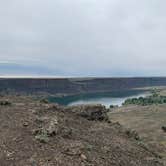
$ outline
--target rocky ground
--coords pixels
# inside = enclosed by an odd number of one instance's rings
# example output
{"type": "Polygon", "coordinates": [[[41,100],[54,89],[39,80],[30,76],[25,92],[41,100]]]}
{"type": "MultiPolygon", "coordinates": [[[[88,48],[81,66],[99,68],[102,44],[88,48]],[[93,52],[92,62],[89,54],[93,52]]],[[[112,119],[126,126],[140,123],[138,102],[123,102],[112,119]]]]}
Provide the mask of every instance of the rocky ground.
{"type": "Polygon", "coordinates": [[[112,123],[107,116],[107,109],[100,105],[75,106],[69,107],[64,107],[54,104],[49,104],[46,100],[40,101],[32,97],[22,96],[4,96],[6,97],[0,97],[0,165],[3,166],[162,166],[162,159],[156,154],[155,149],[148,149],[146,145],[142,143],[137,133],[127,130],[118,123],[112,123]]]}

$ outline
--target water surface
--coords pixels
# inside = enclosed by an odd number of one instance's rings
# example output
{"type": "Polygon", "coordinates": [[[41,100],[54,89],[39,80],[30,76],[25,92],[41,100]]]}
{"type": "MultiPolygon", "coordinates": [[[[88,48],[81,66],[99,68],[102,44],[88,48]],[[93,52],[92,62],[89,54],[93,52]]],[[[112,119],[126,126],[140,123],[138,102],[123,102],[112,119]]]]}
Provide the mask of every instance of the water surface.
{"type": "Polygon", "coordinates": [[[50,103],[51,102],[54,102],[63,105],[67,105],[72,106],[70,105],[88,104],[102,104],[108,107],[111,105],[116,105],[121,106],[124,101],[128,98],[141,97],[143,97],[147,95],[147,91],[133,90],[126,90],[128,91],[124,91],[108,92],[101,93],[83,94],[70,96],[62,97],[53,97],[49,98],[50,103]]]}

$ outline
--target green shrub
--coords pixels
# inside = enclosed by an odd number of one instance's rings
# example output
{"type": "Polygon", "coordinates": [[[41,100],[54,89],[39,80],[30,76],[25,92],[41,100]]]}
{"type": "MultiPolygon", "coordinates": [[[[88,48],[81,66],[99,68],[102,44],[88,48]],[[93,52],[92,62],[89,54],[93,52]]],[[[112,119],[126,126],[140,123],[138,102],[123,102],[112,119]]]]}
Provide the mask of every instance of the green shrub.
{"type": "Polygon", "coordinates": [[[122,104],[124,105],[128,105],[132,104],[137,105],[143,105],[143,106],[155,104],[162,104],[166,103],[166,96],[159,96],[158,94],[156,95],[157,94],[153,94],[150,96],[145,97],[133,98],[125,100],[126,101],[122,104]]]}
{"type": "Polygon", "coordinates": [[[37,132],[35,138],[37,140],[42,143],[48,143],[49,141],[49,137],[47,131],[43,129],[42,129],[38,131],[37,132]]]}
{"type": "Polygon", "coordinates": [[[12,103],[6,100],[4,101],[0,101],[0,105],[3,106],[10,106],[11,104],[12,103]]]}
{"type": "Polygon", "coordinates": [[[36,134],[35,139],[42,143],[48,143],[49,142],[49,138],[47,134],[41,133],[43,134],[37,135],[36,134]]]}

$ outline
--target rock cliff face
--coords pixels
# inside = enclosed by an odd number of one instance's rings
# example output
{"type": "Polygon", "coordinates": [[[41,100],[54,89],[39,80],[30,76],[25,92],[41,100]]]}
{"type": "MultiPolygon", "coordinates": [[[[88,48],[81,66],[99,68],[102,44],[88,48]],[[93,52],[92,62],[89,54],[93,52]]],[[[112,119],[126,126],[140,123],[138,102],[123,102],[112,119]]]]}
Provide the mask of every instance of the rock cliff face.
{"type": "Polygon", "coordinates": [[[66,94],[80,93],[95,92],[113,91],[118,90],[125,90],[133,88],[152,86],[165,86],[166,84],[166,77],[157,77],[145,78],[141,77],[143,78],[90,78],[86,79],[86,78],[79,79],[73,78],[69,79],[67,78],[49,79],[43,78],[39,79],[29,78],[22,79],[16,78],[8,78],[0,79],[0,91],[3,92],[1,91],[8,92],[6,91],[12,92],[12,91],[16,92],[29,93],[36,93],[41,92],[53,94],[61,93],[66,94]]]}

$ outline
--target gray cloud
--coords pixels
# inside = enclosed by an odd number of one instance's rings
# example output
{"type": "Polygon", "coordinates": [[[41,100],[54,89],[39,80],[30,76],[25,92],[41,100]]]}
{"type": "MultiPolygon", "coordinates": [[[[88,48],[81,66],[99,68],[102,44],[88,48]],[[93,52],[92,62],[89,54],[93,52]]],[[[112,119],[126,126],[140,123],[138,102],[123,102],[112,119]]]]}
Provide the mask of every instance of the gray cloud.
{"type": "MultiPolygon", "coordinates": [[[[125,76],[166,75],[166,66],[165,68],[166,58],[165,54],[166,52],[166,13],[165,8],[166,2],[162,0],[113,0],[61,0],[6,0],[0,3],[0,62],[6,61],[18,64],[22,66],[29,66],[29,68],[25,67],[24,69],[34,73],[42,68],[40,74],[50,73],[54,75],[59,75],[59,73],[63,75],[88,76],[125,76]],[[37,66],[33,67],[30,71],[31,66],[37,66]]],[[[10,74],[10,68],[6,69],[10,74]]],[[[5,74],[5,66],[3,70],[5,74]]],[[[19,70],[16,72],[19,74],[19,70]]]]}

